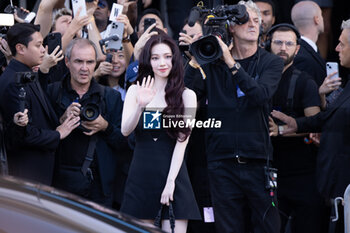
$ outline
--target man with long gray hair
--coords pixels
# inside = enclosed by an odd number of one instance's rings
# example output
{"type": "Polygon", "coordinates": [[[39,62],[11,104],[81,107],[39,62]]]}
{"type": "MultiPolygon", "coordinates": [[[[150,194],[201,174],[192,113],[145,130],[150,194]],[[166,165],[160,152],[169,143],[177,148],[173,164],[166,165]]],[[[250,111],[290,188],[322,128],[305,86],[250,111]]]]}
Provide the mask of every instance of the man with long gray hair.
{"type": "Polygon", "coordinates": [[[219,129],[206,129],[206,150],[208,162],[208,171],[211,194],[214,210],[215,224],[217,232],[252,232],[256,233],[261,232],[278,233],[280,226],[279,213],[275,206],[274,184],[270,182],[269,164],[272,158],[272,148],[270,140],[268,127],[269,103],[277,88],[283,69],[283,60],[259,47],[258,46],[259,28],[261,24],[261,17],[259,9],[253,1],[241,1],[237,4],[244,5],[249,15],[248,21],[243,24],[231,24],[229,28],[233,41],[233,47],[226,45],[222,40],[218,38],[223,54],[222,58],[208,64],[202,65],[199,69],[199,64],[192,58],[186,71],[185,80],[187,86],[195,91],[199,100],[204,99],[207,104],[207,117],[221,120],[223,126],[219,129]],[[206,73],[206,78],[202,77],[202,73],[206,73]],[[267,187],[267,183],[272,185],[267,187]]]}

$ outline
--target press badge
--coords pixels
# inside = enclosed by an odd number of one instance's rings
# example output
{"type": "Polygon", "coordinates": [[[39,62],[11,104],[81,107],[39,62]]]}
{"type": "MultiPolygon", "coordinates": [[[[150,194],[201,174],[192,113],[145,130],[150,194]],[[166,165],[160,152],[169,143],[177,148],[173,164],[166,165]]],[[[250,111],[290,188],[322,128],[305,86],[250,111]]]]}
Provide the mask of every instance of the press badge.
{"type": "Polygon", "coordinates": [[[240,89],[238,85],[237,86],[237,97],[239,98],[245,96],[245,93],[240,89]]]}
{"type": "Polygon", "coordinates": [[[204,222],[209,223],[215,222],[214,215],[213,207],[205,207],[203,208],[204,218],[204,222]]]}

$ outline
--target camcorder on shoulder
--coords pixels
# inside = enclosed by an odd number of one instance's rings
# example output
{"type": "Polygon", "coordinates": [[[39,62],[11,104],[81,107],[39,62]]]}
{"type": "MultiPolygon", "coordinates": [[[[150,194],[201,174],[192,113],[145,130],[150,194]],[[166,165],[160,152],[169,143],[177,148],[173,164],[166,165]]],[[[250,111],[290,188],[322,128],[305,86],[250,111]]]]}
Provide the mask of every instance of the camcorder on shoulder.
{"type": "Polygon", "coordinates": [[[216,60],[222,56],[222,52],[219,44],[216,38],[216,36],[222,39],[225,44],[230,45],[232,38],[230,34],[229,29],[230,23],[233,23],[241,25],[246,23],[249,19],[249,15],[244,5],[220,5],[215,8],[211,9],[204,9],[197,6],[191,10],[188,22],[189,26],[193,26],[198,19],[202,18],[203,37],[191,44],[189,50],[192,55],[196,58],[197,62],[201,65],[206,64],[212,62],[216,60]]]}

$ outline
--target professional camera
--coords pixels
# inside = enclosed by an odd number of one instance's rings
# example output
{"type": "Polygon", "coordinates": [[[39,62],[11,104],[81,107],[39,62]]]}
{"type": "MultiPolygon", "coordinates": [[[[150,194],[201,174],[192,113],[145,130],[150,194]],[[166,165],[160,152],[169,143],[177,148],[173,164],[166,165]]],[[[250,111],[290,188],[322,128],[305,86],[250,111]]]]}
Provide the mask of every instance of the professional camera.
{"type": "Polygon", "coordinates": [[[82,121],[92,121],[96,119],[100,114],[100,110],[98,105],[94,103],[88,103],[84,105],[83,104],[80,110],[80,117],[82,121]]]}
{"type": "Polygon", "coordinates": [[[241,25],[246,23],[249,19],[249,15],[244,5],[220,5],[215,8],[211,9],[203,9],[197,6],[192,9],[189,18],[188,22],[189,26],[193,26],[200,17],[203,18],[202,26],[203,28],[203,37],[193,43],[190,47],[190,53],[195,57],[197,61],[200,65],[209,63],[216,60],[222,56],[222,52],[219,44],[216,38],[216,36],[222,39],[225,44],[229,45],[232,40],[229,30],[230,23],[233,23],[241,25]]]}

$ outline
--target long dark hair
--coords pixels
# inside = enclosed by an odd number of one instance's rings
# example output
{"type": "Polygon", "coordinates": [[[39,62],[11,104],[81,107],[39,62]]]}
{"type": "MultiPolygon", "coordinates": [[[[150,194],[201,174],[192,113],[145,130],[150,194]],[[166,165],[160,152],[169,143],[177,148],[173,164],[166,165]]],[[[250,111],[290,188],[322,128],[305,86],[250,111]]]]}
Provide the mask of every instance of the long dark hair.
{"type": "MultiPolygon", "coordinates": [[[[183,92],[185,88],[184,79],[184,71],[182,59],[181,54],[177,45],[174,40],[161,30],[157,29],[158,35],[153,36],[148,40],[143,49],[140,55],[139,62],[138,78],[137,79],[141,84],[143,79],[143,78],[149,76],[154,77],[154,75],[151,64],[151,51],[153,47],[157,44],[163,43],[169,46],[172,52],[172,68],[168,76],[167,83],[165,89],[165,99],[167,106],[163,111],[164,115],[176,116],[170,120],[175,121],[182,121],[184,120],[182,116],[184,113],[184,105],[182,97],[183,92]]],[[[191,132],[190,128],[185,127],[183,128],[178,127],[174,128],[172,127],[166,129],[169,136],[178,140],[179,141],[185,141],[191,132]]]]}

